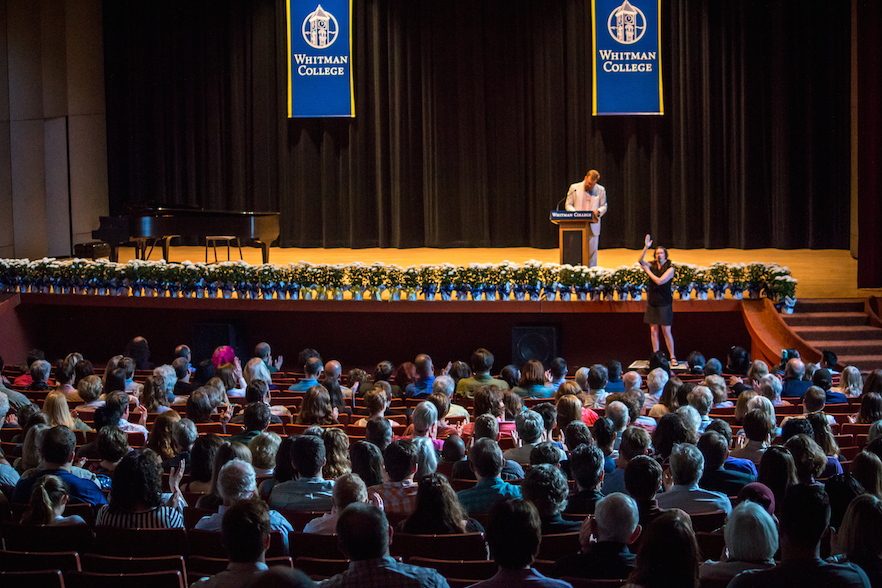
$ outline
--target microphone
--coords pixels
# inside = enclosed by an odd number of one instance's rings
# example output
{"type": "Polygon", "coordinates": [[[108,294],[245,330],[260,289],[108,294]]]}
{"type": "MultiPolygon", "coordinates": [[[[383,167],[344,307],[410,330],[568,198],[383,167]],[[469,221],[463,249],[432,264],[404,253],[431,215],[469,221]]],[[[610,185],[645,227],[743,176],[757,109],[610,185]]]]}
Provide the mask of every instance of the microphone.
{"type": "Polygon", "coordinates": [[[571,194],[575,192],[575,190],[571,190],[571,191],[567,193],[567,195],[560,200],[558,202],[556,206],[555,210],[560,210],[560,204],[566,200],[570,195],[571,194]]]}

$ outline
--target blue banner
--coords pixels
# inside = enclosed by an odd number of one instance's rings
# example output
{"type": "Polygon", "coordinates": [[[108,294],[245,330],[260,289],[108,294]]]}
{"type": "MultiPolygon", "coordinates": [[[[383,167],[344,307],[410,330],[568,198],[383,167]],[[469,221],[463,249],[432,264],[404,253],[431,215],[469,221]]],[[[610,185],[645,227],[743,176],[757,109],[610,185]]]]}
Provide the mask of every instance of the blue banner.
{"type": "Polygon", "coordinates": [[[660,43],[660,0],[592,0],[593,30],[594,51],[593,56],[593,84],[592,115],[648,114],[653,115],[663,114],[662,77],[660,43]]]}
{"type": "Polygon", "coordinates": [[[355,117],[352,65],[351,0],[286,0],[287,19],[288,95],[288,117],[355,117]]]}

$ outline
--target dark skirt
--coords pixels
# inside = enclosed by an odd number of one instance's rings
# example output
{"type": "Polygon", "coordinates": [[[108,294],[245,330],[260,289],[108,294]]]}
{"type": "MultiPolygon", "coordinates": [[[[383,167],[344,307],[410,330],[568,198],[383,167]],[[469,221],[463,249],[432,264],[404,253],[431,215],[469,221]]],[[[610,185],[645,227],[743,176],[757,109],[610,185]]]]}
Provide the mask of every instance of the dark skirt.
{"type": "Polygon", "coordinates": [[[644,317],[644,322],[648,324],[655,325],[669,326],[672,325],[673,315],[672,305],[660,306],[647,305],[644,317]]]}

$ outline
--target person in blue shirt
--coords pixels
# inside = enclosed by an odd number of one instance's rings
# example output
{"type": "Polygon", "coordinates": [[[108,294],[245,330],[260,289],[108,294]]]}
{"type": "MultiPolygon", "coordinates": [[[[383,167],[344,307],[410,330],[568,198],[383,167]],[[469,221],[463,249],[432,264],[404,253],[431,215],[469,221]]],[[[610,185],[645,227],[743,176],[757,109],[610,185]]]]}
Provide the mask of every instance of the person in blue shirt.
{"type": "Polygon", "coordinates": [[[535,360],[531,360],[526,362],[521,371],[521,378],[513,391],[523,398],[550,398],[554,396],[555,391],[552,387],[545,385],[545,373],[541,362],[535,360]]]}
{"type": "Polygon", "coordinates": [[[37,480],[47,474],[53,474],[67,484],[70,498],[75,502],[83,502],[94,505],[102,505],[107,503],[104,495],[97,484],[90,479],[84,479],[72,474],[73,461],[75,457],[76,441],[74,434],[69,428],[63,425],[59,425],[46,431],[41,449],[43,456],[43,468],[27,478],[21,478],[14,488],[12,499],[13,503],[29,503],[32,489],[37,480]]]}
{"type": "Polygon", "coordinates": [[[433,363],[431,357],[426,354],[420,354],[415,359],[414,363],[417,374],[417,380],[409,385],[405,389],[405,397],[410,398],[423,398],[432,393],[432,389],[435,379],[433,363]]]}
{"type": "Polygon", "coordinates": [[[319,385],[318,379],[323,371],[323,363],[321,357],[310,357],[305,362],[304,367],[305,377],[298,382],[289,387],[288,391],[304,392],[313,386],[319,385]]]}
{"type": "Polygon", "coordinates": [[[494,439],[482,438],[475,442],[469,453],[469,464],[478,481],[474,487],[462,490],[457,493],[459,501],[469,514],[489,512],[493,505],[502,499],[512,497],[521,499],[521,488],[503,481],[500,476],[505,462],[500,447],[494,439]]]}

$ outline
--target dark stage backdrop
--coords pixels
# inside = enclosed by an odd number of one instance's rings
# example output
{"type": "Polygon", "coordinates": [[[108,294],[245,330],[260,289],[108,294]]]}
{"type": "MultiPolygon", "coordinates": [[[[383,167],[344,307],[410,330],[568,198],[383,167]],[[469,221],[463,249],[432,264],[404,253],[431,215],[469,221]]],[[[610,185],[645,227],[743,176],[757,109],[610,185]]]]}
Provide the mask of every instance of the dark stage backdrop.
{"type": "Polygon", "coordinates": [[[848,247],[850,3],[748,0],[736,2],[668,0],[662,3],[662,53],[666,115],[659,117],[591,117],[591,20],[588,0],[358,0],[354,4],[355,119],[285,119],[284,0],[200,0],[165,2],[106,0],[104,5],[108,154],[112,212],[126,203],[150,202],[232,210],[281,211],[281,246],[340,247],[557,246],[557,234],[546,217],[571,184],[596,167],[610,196],[601,243],[603,247],[639,247],[647,231],[660,243],[682,248],[844,248],[848,247]]]}

